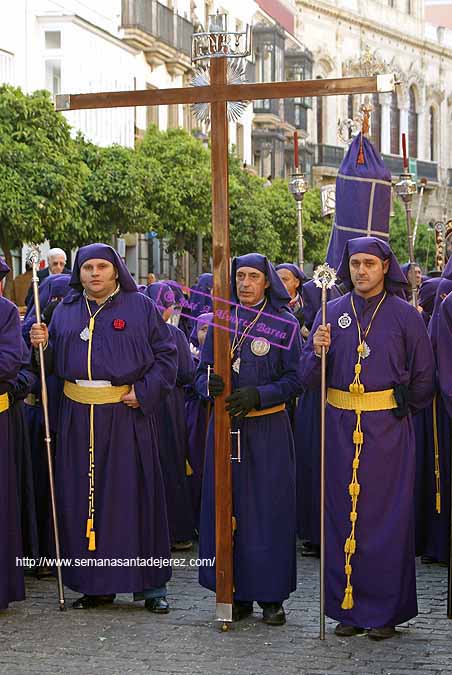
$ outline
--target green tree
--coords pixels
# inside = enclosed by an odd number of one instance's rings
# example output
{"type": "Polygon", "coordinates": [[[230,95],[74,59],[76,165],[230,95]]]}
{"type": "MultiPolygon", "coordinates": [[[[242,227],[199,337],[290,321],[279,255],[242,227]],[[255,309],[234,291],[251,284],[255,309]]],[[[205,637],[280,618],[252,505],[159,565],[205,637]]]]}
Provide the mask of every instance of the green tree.
{"type": "MultiPolygon", "coordinates": [[[[409,255],[407,230],[405,210],[404,206],[399,199],[395,199],[393,206],[394,214],[390,220],[390,237],[389,242],[401,265],[409,261],[409,255]]],[[[429,229],[426,224],[420,223],[418,227],[414,251],[415,260],[420,264],[425,272],[434,267],[435,255],[435,239],[433,230],[429,229]]],[[[411,226],[414,228],[414,223],[415,217],[411,226]]]]}
{"type": "Polygon", "coordinates": [[[135,150],[117,145],[106,147],[99,147],[87,141],[79,134],[76,139],[75,143],[79,156],[87,170],[80,196],[81,219],[76,228],[68,229],[61,239],[68,248],[96,241],[109,241],[112,237],[128,232],[146,232],[153,229],[156,222],[156,215],[149,205],[149,194],[152,190],[153,182],[160,169],[159,164],[155,158],[151,158],[145,163],[135,150]]]}
{"type": "MultiPolygon", "coordinates": [[[[297,222],[296,205],[293,196],[289,193],[287,180],[277,179],[264,191],[266,205],[270,211],[271,221],[279,236],[280,240],[283,244],[280,253],[273,258],[276,262],[296,261],[298,257],[297,222]]],[[[321,213],[320,190],[312,189],[305,194],[303,202],[303,227],[304,255],[305,261],[311,262],[314,266],[324,261],[331,229],[331,218],[323,219],[321,213]]]]}
{"type": "Polygon", "coordinates": [[[48,92],[38,91],[27,96],[19,89],[5,85],[0,87],[0,245],[7,261],[11,265],[11,250],[21,246],[23,242],[40,242],[47,238],[58,241],[65,231],[80,221],[80,193],[87,174],[87,168],[78,156],[77,150],[70,136],[70,127],[63,116],[55,112],[48,92]]]}
{"type": "Polygon", "coordinates": [[[154,213],[154,229],[162,239],[166,239],[168,251],[178,254],[186,250],[195,255],[197,234],[204,236],[210,234],[211,218],[211,192],[210,153],[201,142],[182,129],[171,129],[167,131],[160,131],[154,126],[148,129],[137,150],[142,164],[146,169],[148,180],[146,199],[148,208],[154,213]]]}
{"type": "Polygon", "coordinates": [[[256,251],[274,260],[281,254],[281,239],[273,221],[266,194],[269,188],[263,188],[264,181],[260,178],[250,174],[242,169],[236,156],[232,155],[229,158],[229,194],[230,216],[230,233],[231,255],[234,256],[256,251]]]}

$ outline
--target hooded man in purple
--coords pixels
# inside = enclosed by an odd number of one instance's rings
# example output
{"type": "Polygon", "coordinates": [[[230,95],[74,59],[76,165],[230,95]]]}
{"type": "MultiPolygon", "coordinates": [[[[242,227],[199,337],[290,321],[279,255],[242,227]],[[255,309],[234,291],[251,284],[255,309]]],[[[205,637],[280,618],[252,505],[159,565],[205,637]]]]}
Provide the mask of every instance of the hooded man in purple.
{"type": "MultiPolygon", "coordinates": [[[[231,272],[232,298],[237,304],[231,308],[231,347],[232,393],[227,399],[227,409],[232,418],[232,428],[241,433],[241,463],[233,462],[233,511],[237,526],[234,537],[234,589],[233,619],[238,620],[252,613],[254,600],[263,608],[263,621],[270,625],[282,625],[285,621],[283,602],[296,587],[295,465],[292,431],[285,405],[298,391],[297,364],[301,351],[301,338],[298,324],[287,308],[289,297],[284,286],[265,256],[253,253],[233,259],[231,272]]],[[[214,433],[212,422],[208,434],[201,509],[199,554],[201,558],[215,558],[214,433]]],[[[207,385],[211,396],[219,395],[225,388],[220,375],[212,374],[207,383],[207,367],[213,365],[213,331],[210,325],[202,353],[196,381],[198,393],[207,398],[207,385]]],[[[204,587],[215,590],[215,567],[201,567],[199,579],[204,587]]]]}
{"type": "MultiPolygon", "coordinates": [[[[10,417],[8,392],[10,388],[9,381],[14,380],[22,365],[22,343],[19,314],[16,305],[0,296],[0,463],[0,610],[7,608],[10,602],[23,600],[25,595],[23,569],[16,563],[16,557],[22,557],[20,517],[18,506],[16,466],[12,436],[10,430],[10,417]]],[[[0,282],[10,270],[4,261],[0,257],[0,282]]]]}
{"type": "Polygon", "coordinates": [[[450,374],[450,368],[447,363],[450,355],[450,347],[446,347],[449,336],[447,317],[447,310],[443,310],[443,306],[452,291],[452,258],[450,258],[443,271],[441,277],[430,280],[438,282],[432,314],[428,329],[436,359],[437,381],[438,390],[432,405],[425,413],[426,443],[424,481],[424,515],[425,523],[422,562],[428,563],[437,562],[447,563],[449,559],[450,537],[450,525],[451,453],[450,449],[451,429],[450,406],[448,402],[447,379],[450,374]]]}
{"type": "MultiPolygon", "coordinates": [[[[188,442],[188,433],[185,412],[184,386],[193,383],[196,369],[185,334],[177,327],[168,323],[177,351],[177,370],[176,385],[166,397],[162,398],[156,410],[157,433],[159,453],[165,487],[170,537],[173,550],[189,550],[192,546],[192,541],[194,530],[194,520],[187,474],[188,442]]],[[[174,293],[170,286],[162,282],[155,282],[146,288],[145,294],[155,302],[165,321],[170,318],[175,301],[174,293]]]]}
{"type": "Polygon", "coordinates": [[[290,296],[289,308],[297,319],[300,325],[300,327],[304,325],[302,289],[303,284],[308,281],[308,278],[300,268],[294,264],[290,263],[281,263],[275,267],[278,274],[290,296]]]}
{"type": "Polygon", "coordinates": [[[60,412],[56,456],[56,485],[62,555],[67,558],[123,560],[122,565],[66,567],[62,575],[67,586],[85,594],[73,603],[73,608],[82,609],[113,602],[115,593],[135,593],[135,599],[145,599],[146,608],[155,613],[168,613],[165,585],[171,575],[170,567],[163,564],[171,556],[164,489],[156,441],[154,412],[160,401],[174,386],[177,367],[176,349],[169,330],[154,304],[137,290],[137,286],[116,251],[104,244],[94,244],[80,248],[77,254],[71,280],[72,291],[56,308],[48,331],[43,324],[33,324],[31,331],[32,346],[49,341],[46,356],[53,364],[54,373],[66,382],[60,412]],[[162,565],[149,566],[144,559],[162,559],[162,565]]]}
{"type": "Polygon", "coordinates": [[[318,313],[300,362],[300,373],[305,386],[318,386],[321,369],[320,354],[323,346],[328,350],[327,373],[328,389],[326,463],[326,614],[340,622],[336,627],[336,634],[345,637],[363,633],[367,628],[372,639],[382,639],[395,636],[395,626],[417,615],[414,537],[414,515],[415,443],[411,414],[429,404],[434,392],[433,354],[423,320],[415,308],[395,295],[406,280],[389,245],[374,237],[363,237],[347,241],[337,274],[352,291],[328,304],[328,326],[323,327],[318,313]]]}
{"type": "MultiPolygon", "coordinates": [[[[196,528],[199,532],[199,524],[201,501],[201,493],[204,465],[207,429],[211,406],[205,397],[199,396],[194,384],[185,386],[185,406],[188,434],[188,455],[189,463],[192,472],[189,477],[189,482],[196,528]]],[[[198,315],[190,337],[190,349],[196,368],[199,363],[202,350],[206,337],[208,328],[213,318],[213,312],[198,315]]]]}

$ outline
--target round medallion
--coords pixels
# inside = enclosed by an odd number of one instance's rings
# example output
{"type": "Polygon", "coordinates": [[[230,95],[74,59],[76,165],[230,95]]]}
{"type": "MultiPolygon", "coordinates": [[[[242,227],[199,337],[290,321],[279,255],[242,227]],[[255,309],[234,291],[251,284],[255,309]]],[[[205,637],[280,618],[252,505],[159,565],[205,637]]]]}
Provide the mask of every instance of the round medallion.
{"type": "Polygon", "coordinates": [[[352,321],[350,315],[347,313],[343,313],[338,319],[338,326],[344,329],[347,328],[351,325],[352,321]]]}
{"type": "Polygon", "coordinates": [[[265,356],[270,350],[270,345],[269,341],[264,338],[254,338],[251,344],[251,349],[252,353],[256,356],[265,356]]]}

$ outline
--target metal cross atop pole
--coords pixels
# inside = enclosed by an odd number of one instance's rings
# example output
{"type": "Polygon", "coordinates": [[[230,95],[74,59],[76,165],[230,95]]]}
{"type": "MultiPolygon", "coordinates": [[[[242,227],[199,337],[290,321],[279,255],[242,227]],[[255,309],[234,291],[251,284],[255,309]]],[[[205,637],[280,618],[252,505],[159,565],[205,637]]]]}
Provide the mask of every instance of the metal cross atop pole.
{"type": "MultiPolygon", "coordinates": [[[[226,319],[219,318],[228,314],[217,311],[229,308],[230,288],[229,270],[230,266],[228,184],[228,118],[237,119],[246,102],[253,100],[391,92],[396,84],[396,76],[392,74],[362,77],[282,82],[244,83],[239,61],[250,55],[250,26],[244,32],[228,32],[227,27],[227,14],[218,14],[210,17],[209,31],[194,34],[192,40],[192,63],[203,62],[194,77],[195,87],[152,90],[107,92],[70,95],[63,94],[56,97],[56,108],[60,111],[122,107],[182,104],[195,104],[195,108],[206,110],[206,104],[210,104],[212,174],[212,240],[214,275],[214,309],[217,325],[226,327],[226,319]]],[[[215,398],[215,488],[216,510],[216,583],[217,619],[224,623],[232,621],[233,581],[233,522],[230,419],[225,411],[225,399],[230,393],[231,373],[229,331],[217,326],[214,330],[214,350],[215,370],[225,381],[224,394],[215,398]]]]}

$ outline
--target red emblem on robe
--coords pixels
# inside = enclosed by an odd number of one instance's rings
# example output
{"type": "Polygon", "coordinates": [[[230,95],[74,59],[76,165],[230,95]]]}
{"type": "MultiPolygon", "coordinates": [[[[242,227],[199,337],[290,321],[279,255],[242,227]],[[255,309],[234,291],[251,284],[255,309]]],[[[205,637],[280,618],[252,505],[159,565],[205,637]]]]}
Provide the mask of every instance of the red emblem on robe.
{"type": "Polygon", "coordinates": [[[126,324],[125,320],[119,319],[115,319],[113,322],[113,328],[116,330],[121,331],[125,329],[126,324]]]}

